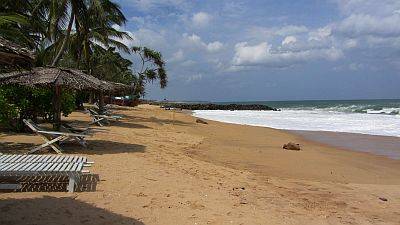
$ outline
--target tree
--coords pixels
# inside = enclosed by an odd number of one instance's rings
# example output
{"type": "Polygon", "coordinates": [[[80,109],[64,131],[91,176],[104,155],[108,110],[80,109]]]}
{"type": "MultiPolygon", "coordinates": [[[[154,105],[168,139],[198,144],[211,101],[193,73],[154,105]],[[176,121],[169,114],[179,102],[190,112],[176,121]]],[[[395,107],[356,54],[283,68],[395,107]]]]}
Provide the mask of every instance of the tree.
{"type": "Polygon", "coordinates": [[[167,74],[165,68],[165,62],[163,61],[161,53],[146,47],[139,47],[135,46],[131,48],[132,52],[137,55],[140,59],[139,66],[138,64],[139,69],[135,71],[136,76],[134,81],[136,86],[136,94],[140,96],[145,96],[145,86],[148,82],[152,82],[159,79],[160,88],[166,88],[168,80],[167,79],[167,74]]]}

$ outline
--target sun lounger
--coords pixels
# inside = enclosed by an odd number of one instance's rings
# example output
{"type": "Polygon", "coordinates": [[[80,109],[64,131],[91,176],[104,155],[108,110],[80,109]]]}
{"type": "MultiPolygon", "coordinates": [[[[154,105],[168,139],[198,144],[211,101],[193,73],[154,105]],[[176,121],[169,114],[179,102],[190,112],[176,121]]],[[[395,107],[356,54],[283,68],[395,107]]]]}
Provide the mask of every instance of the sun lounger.
{"type": "Polygon", "coordinates": [[[89,112],[91,117],[92,117],[92,122],[89,124],[96,124],[100,126],[104,126],[104,124],[110,125],[110,121],[117,121],[122,118],[121,116],[111,115],[106,115],[100,114],[94,110],[92,109],[88,109],[89,112]]]}
{"type": "MultiPolygon", "coordinates": [[[[94,162],[88,162],[86,158],[87,157],[77,156],[42,155],[0,155],[0,177],[24,177],[47,176],[67,176],[69,180],[67,188],[68,192],[73,192],[76,185],[79,183],[81,175],[90,172],[84,168],[91,166],[94,162]]],[[[20,184],[1,183],[0,185],[0,189],[15,189],[22,188],[20,184]]]]}
{"type": "Polygon", "coordinates": [[[35,163],[42,162],[50,162],[59,163],[70,162],[85,163],[90,164],[93,162],[88,162],[87,158],[83,156],[60,155],[28,155],[6,154],[0,154],[0,163],[26,163],[31,162],[35,163]]]}
{"type": "MultiPolygon", "coordinates": [[[[62,132],[63,131],[68,133],[72,133],[84,135],[90,135],[90,133],[92,130],[93,129],[89,127],[87,128],[77,128],[72,126],[68,124],[62,124],[60,128],[62,132]]],[[[74,138],[82,145],[82,146],[87,147],[87,143],[85,139],[83,139],[87,136],[83,137],[78,136],[74,138]]]]}
{"type": "Polygon", "coordinates": [[[58,146],[57,142],[61,142],[60,143],[64,142],[68,140],[74,140],[76,141],[83,146],[86,147],[86,141],[83,139],[88,136],[85,134],[76,133],[68,132],[61,132],[45,130],[42,128],[36,125],[33,121],[24,119],[23,121],[31,130],[42,138],[45,142],[45,143],[34,148],[27,153],[28,154],[35,152],[48,146],[49,146],[60,155],[62,153],[62,149],[58,146]]]}

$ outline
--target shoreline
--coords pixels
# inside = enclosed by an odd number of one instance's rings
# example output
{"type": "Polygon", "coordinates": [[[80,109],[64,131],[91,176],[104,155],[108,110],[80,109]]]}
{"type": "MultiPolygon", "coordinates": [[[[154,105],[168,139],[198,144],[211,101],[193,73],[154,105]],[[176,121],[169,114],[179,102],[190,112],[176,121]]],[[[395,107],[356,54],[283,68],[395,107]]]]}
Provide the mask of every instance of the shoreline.
{"type": "Polygon", "coordinates": [[[312,130],[301,130],[281,129],[269,127],[267,126],[242,124],[226,122],[216,120],[204,119],[204,118],[195,116],[193,111],[187,109],[184,113],[192,116],[196,118],[230,124],[247,126],[260,127],[278,130],[296,135],[306,140],[329,146],[335,148],[337,148],[348,151],[362,152],[367,153],[378,156],[384,156],[393,159],[400,160],[400,137],[394,136],[375,135],[359,133],[341,132],[332,131],[312,130]]]}
{"type": "Polygon", "coordinates": [[[307,140],[314,141],[319,143],[346,150],[351,151],[361,152],[368,153],[373,155],[382,156],[397,160],[400,160],[400,137],[377,135],[355,133],[341,132],[321,131],[285,130],[291,133],[298,135],[307,140]]]}

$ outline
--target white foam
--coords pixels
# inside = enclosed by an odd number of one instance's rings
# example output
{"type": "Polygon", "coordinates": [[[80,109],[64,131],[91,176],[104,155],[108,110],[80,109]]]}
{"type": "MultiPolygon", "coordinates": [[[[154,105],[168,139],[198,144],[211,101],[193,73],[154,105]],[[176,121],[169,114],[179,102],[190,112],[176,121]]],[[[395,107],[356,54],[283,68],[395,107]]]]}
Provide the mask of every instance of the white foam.
{"type": "Polygon", "coordinates": [[[393,115],[358,113],[347,113],[334,111],[310,110],[294,110],[272,111],[233,111],[211,110],[195,110],[194,116],[207,119],[237,124],[242,124],[275,128],[279,129],[317,131],[324,131],[343,132],[367,134],[373,135],[394,136],[400,137],[400,115],[393,115]]]}

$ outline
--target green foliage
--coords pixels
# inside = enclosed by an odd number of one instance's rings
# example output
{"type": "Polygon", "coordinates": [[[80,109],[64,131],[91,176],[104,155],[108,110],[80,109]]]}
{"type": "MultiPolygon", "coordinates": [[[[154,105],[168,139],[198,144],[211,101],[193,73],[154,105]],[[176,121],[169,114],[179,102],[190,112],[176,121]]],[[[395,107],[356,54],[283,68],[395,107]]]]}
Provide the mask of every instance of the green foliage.
{"type": "MultiPolygon", "coordinates": [[[[52,99],[53,97],[53,90],[46,88],[34,88],[15,86],[8,85],[6,86],[0,86],[0,122],[3,126],[17,130],[22,130],[23,126],[22,121],[23,118],[36,119],[38,116],[47,121],[52,121],[53,113],[52,99]]],[[[68,115],[74,110],[75,104],[75,95],[73,92],[63,89],[61,98],[62,100],[61,109],[64,116],[68,115]]]]}
{"type": "MultiPolygon", "coordinates": [[[[44,66],[53,65],[80,69],[101,79],[128,84],[134,84],[136,88],[132,96],[138,98],[144,95],[146,83],[158,80],[162,89],[167,86],[167,75],[164,62],[161,53],[146,47],[133,47],[129,49],[121,40],[128,40],[132,39],[128,33],[116,29],[116,25],[121,26],[127,21],[119,5],[110,0],[0,0],[0,36],[34,51],[36,56],[34,66],[44,66]],[[138,68],[134,68],[132,61],[121,56],[120,51],[129,54],[133,53],[138,58],[138,63],[133,61],[138,68]]],[[[9,125],[20,130],[21,119],[41,117],[47,120],[53,120],[52,106],[53,90],[49,88],[28,88],[12,86],[0,86],[0,123],[9,125]]],[[[65,116],[71,113],[75,105],[76,95],[63,89],[62,94],[62,111],[65,116]]],[[[0,68],[0,72],[8,72],[11,68],[0,68]]],[[[78,102],[85,97],[80,96],[78,102]]]]}
{"type": "Polygon", "coordinates": [[[168,80],[167,79],[167,75],[165,67],[165,62],[163,61],[162,54],[159,52],[146,47],[141,47],[135,46],[131,48],[132,53],[133,53],[139,57],[141,61],[141,69],[137,71],[137,75],[134,79],[136,89],[135,91],[135,95],[140,96],[145,96],[145,87],[146,83],[151,82],[158,80],[160,84],[160,88],[166,88],[168,80]]]}

